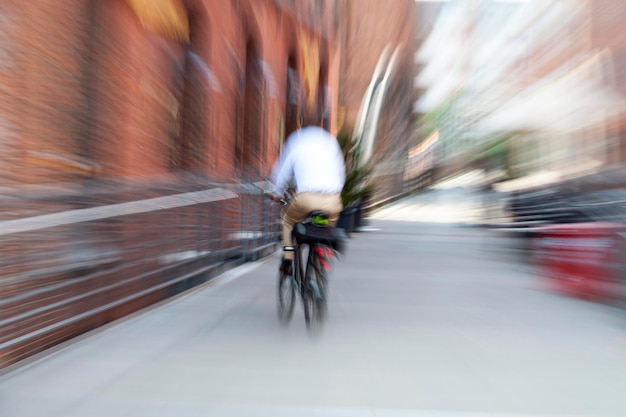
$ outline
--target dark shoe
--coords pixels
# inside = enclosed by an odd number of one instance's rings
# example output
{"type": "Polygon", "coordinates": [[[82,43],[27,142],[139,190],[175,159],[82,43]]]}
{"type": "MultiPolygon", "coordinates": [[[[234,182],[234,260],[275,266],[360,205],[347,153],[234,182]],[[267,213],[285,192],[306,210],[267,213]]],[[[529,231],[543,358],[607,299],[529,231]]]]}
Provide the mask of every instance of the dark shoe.
{"type": "Polygon", "coordinates": [[[288,259],[283,259],[279,270],[282,273],[289,276],[293,275],[293,261],[288,259]]]}

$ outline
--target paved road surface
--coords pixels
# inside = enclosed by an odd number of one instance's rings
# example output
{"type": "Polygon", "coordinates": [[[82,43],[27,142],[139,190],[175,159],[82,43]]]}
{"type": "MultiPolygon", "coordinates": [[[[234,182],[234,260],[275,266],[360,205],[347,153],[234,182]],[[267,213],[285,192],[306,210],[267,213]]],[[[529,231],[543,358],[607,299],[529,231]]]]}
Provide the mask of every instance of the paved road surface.
{"type": "Polygon", "coordinates": [[[353,235],[346,258],[335,265],[331,281],[330,320],[321,338],[315,342],[307,336],[300,306],[289,328],[282,328],[276,320],[275,289],[276,257],[229,272],[212,283],[190,294],[91,334],[54,354],[0,378],[0,417],[201,416],[458,417],[475,416],[626,416],[626,316],[619,310],[547,292],[507,239],[482,229],[410,222],[412,199],[379,214],[369,225],[376,230],[353,235]]]}

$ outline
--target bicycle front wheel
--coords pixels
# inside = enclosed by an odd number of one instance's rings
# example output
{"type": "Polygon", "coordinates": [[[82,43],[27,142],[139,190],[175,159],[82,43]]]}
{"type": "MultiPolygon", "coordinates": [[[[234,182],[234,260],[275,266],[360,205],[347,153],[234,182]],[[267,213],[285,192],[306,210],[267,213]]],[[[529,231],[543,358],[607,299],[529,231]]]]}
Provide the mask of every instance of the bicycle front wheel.
{"type": "Polygon", "coordinates": [[[285,325],[289,323],[293,315],[295,305],[296,293],[296,288],[293,277],[280,272],[279,274],[278,289],[278,317],[281,324],[285,325]]]}

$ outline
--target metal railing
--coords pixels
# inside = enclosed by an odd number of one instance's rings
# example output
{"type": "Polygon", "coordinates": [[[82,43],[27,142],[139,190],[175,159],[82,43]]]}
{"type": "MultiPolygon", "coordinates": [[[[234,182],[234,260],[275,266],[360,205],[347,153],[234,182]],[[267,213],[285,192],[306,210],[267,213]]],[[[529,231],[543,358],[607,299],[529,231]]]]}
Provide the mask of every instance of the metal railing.
{"type": "Polygon", "coordinates": [[[63,341],[204,282],[223,270],[274,251],[280,238],[279,207],[263,197],[263,183],[228,185],[195,183],[153,187],[92,186],[60,194],[3,196],[0,229],[0,369],[63,341]]]}

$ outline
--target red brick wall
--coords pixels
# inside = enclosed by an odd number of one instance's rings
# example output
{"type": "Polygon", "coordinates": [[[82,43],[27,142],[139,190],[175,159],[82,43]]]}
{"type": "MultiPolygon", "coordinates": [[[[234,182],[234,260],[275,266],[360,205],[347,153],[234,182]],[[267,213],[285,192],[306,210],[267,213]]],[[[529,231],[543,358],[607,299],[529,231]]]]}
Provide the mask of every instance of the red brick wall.
{"type": "Polygon", "coordinates": [[[180,86],[176,86],[177,66],[181,66],[184,61],[182,46],[171,40],[167,40],[154,33],[142,28],[136,16],[123,0],[114,0],[99,4],[98,20],[101,27],[99,42],[99,53],[96,62],[97,69],[96,112],[97,124],[95,129],[97,150],[94,154],[105,167],[105,176],[150,177],[168,172],[169,159],[181,95],[180,86]]]}
{"type": "Polygon", "coordinates": [[[86,3],[81,0],[58,2],[51,0],[38,0],[30,2],[16,2],[4,3],[0,8],[1,15],[0,28],[6,53],[2,58],[2,75],[0,83],[2,94],[0,115],[4,120],[2,140],[10,149],[0,150],[8,153],[8,161],[12,166],[3,169],[11,172],[8,182],[28,183],[53,180],[59,181],[73,178],[73,172],[60,167],[61,162],[80,153],[74,151],[78,146],[86,110],[82,97],[83,91],[82,78],[84,74],[85,33],[87,10],[86,3]]]}
{"type": "MultiPolygon", "coordinates": [[[[341,13],[342,60],[340,74],[340,80],[341,90],[339,94],[339,104],[346,107],[345,125],[350,129],[354,125],[363,96],[369,84],[376,65],[386,45],[390,44],[391,52],[398,46],[403,45],[402,60],[413,62],[416,45],[416,18],[414,1],[405,1],[383,2],[372,0],[348,0],[341,3],[342,8],[341,13]]],[[[407,80],[412,88],[414,74],[408,74],[407,80]]]]}
{"type": "MultiPolygon", "coordinates": [[[[0,85],[6,96],[0,108],[2,128],[13,132],[15,140],[3,139],[1,150],[12,163],[2,174],[6,185],[10,174],[14,183],[51,182],[77,179],[77,169],[69,170],[66,164],[100,168],[99,175],[107,177],[151,178],[186,169],[198,170],[217,178],[234,178],[243,172],[237,165],[236,145],[238,136],[245,162],[260,174],[267,175],[280,146],[280,125],[285,122],[286,69],[289,56],[293,57],[301,73],[302,52],[298,40],[303,29],[313,38],[329,37],[325,29],[333,19],[322,15],[333,11],[330,1],[323,10],[311,3],[305,13],[296,13],[298,6],[288,3],[281,8],[272,1],[252,1],[184,0],[190,16],[191,44],[187,46],[146,29],[124,0],[98,1],[72,0],[61,3],[48,0],[3,4],[1,28],[11,34],[0,47],[14,54],[14,68],[2,67],[3,77],[0,85]],[[251,42],[257,46],[255,60],[259,67],[259,83],[248,90],[255,103],[245,115],[245,96],[246,46],[251,42]],[[191,60],[184,55],[186,47],[196,56],[192,60],[195,90],[190,99],[186,94],[181,76],[191,60]],[[189,100],[199,103],[191,122],[182,116],[189,100]],[[53,161],[25,159],[34,150],[53,155],[53,161]],[[250,121],[248,131],[258,136],[259,143],[254,145],[242,130],[247,116],[250,121]],[[303,18],[326,25],[311,29],[303,18]],[[186,134],[192,129],[196,136],[186,134]],[[15,24],[3,22],[12,19],[15,24]]],[[[331,34],[329,47],[336,58],[337,47],[331,34]]],[[[337,76],[331,73],[329,79],[336,84],[337,76]]]]}

